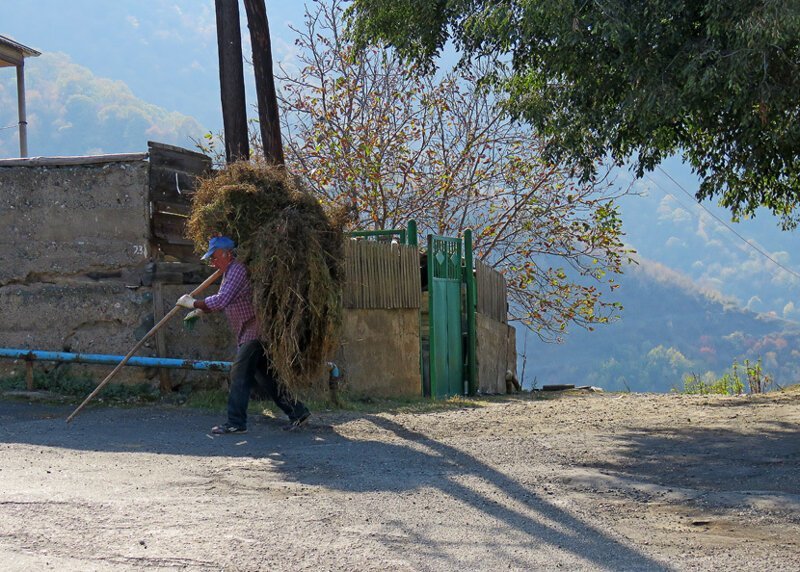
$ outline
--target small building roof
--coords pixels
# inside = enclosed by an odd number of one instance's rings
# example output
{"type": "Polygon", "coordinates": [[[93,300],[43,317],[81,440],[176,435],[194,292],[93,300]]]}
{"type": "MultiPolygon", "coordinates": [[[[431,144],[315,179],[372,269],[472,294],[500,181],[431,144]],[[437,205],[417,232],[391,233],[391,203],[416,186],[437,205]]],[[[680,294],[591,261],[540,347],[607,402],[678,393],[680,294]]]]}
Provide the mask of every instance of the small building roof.
{"type": "Polygon", "coordinates": [[[41,55],[40,52],[17,42],[5,36],[0,35],[0,67],[18,66],[22,64],[25,57],[35,57],[41,55]]]}

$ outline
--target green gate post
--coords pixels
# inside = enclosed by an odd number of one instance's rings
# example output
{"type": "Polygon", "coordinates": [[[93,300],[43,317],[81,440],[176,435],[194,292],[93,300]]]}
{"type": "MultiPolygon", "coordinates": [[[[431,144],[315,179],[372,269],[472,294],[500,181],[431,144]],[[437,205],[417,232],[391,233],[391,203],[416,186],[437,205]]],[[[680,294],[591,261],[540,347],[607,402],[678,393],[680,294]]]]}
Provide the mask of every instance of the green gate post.
{"type": "Polygon", "coordinates": [[[407,244],[410,246],[418,246],[418,240],[417,225],[416,220],[412,219],[408,221],[407,230],[407,244]]]}
{"type": "Polygon", "coordinates": [[[434,316],[435,307],[434,298],[434,235],[427,235],[427,265],[428,287],[428,297],[429,349],[428,353],[430,397],[436,400],[437,394],[437,385],[438,379],[436,363],[437,352],[436,349],[436,328],[434,316]]]}
{"type": "Polygon", "coordinates": [[[478,389],[477,378],[476,333],[477,289],[476,278],[474,272],[473,243],[473,234],[471,229],[467,229],[464,234],[466,298],[467,328],[467,343],[468,347],[467,358],[467,371],[468,391],[469,395],[475,395],[478,389]]]}

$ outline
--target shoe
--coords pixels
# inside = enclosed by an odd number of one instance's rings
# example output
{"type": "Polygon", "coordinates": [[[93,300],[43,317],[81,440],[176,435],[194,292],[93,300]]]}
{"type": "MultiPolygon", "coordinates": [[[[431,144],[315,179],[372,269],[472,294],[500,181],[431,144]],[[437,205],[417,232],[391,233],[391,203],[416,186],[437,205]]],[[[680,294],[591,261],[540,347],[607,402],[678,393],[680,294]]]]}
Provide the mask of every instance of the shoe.
{"type": "Polygon", "coordinates": [[[310,417],[311,413],[307,411],[298,418],[292,421],[282,429],[285,431],[293,431],[298,429],[305,425],[310,417]]]}
{"type": "Polygon", "coordinates": [[[229,423],[226,423],[221,425],[215,426],[211,429],[211,433],[216,435],[229,434],[242,434],[247,432],[247,429],[243,427],[238,427],[229,423]]]}

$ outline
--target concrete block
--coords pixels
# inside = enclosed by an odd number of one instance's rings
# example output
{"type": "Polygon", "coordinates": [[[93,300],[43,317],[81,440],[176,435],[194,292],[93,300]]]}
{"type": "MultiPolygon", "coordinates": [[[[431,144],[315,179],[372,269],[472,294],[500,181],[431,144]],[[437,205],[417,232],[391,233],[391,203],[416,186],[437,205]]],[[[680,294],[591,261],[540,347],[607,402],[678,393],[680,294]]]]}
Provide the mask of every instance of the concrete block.
{"type": "Polygon", "coordinates": [[[476,334],[477,338],[476,351],[478,371],[478,387],[480,392],[494,394],[506,394],[506,370],[516,371],[516,353],[515,332],[513,327],[477,312],[476,317],[476,334]]]}
{"type": "Polygon", "coordinates": [[[345,390],[353,394],[377,397],[414,397],[422,395],[420,369],[419,312],[417,308],[407,309],[345,309],[343,313],[342,345],[335,359],[345,377],[345,390]]]}
{"type": "Polygon", "coordinates": [[[0,168],[0,226],[4,231],[0,236],[0,250],[4,253],[0,267],[0,285],[15,281],[36,281],[51,274],[72,275],[95,271],[124,268],[142,263],[148,256],[149,217],[148,186],[148,165],[146,161],[135,161],[94,165],[66,166],[17,166],[0,168]]]}

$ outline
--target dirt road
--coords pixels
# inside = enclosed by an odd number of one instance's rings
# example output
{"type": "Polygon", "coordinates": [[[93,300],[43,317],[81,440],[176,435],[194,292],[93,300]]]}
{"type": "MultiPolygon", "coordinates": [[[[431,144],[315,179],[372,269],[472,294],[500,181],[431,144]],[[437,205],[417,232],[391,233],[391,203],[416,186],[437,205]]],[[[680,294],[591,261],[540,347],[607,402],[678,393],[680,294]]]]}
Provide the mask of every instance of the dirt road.
{"type": "Polygon", "coordinates": [[[90,409],[66,426],[69,408],[0,400],[0,566],[4,570],[431,570],[800,570],[800,391],[749,398],[595,394],[547,399],[488,400],[479,407],[420,414],[318,412],[307,429],[286,434],[275,419],[254,420],[247,435],[210,438],[205,432],[221,416],[184,408],[90,409]]]}

